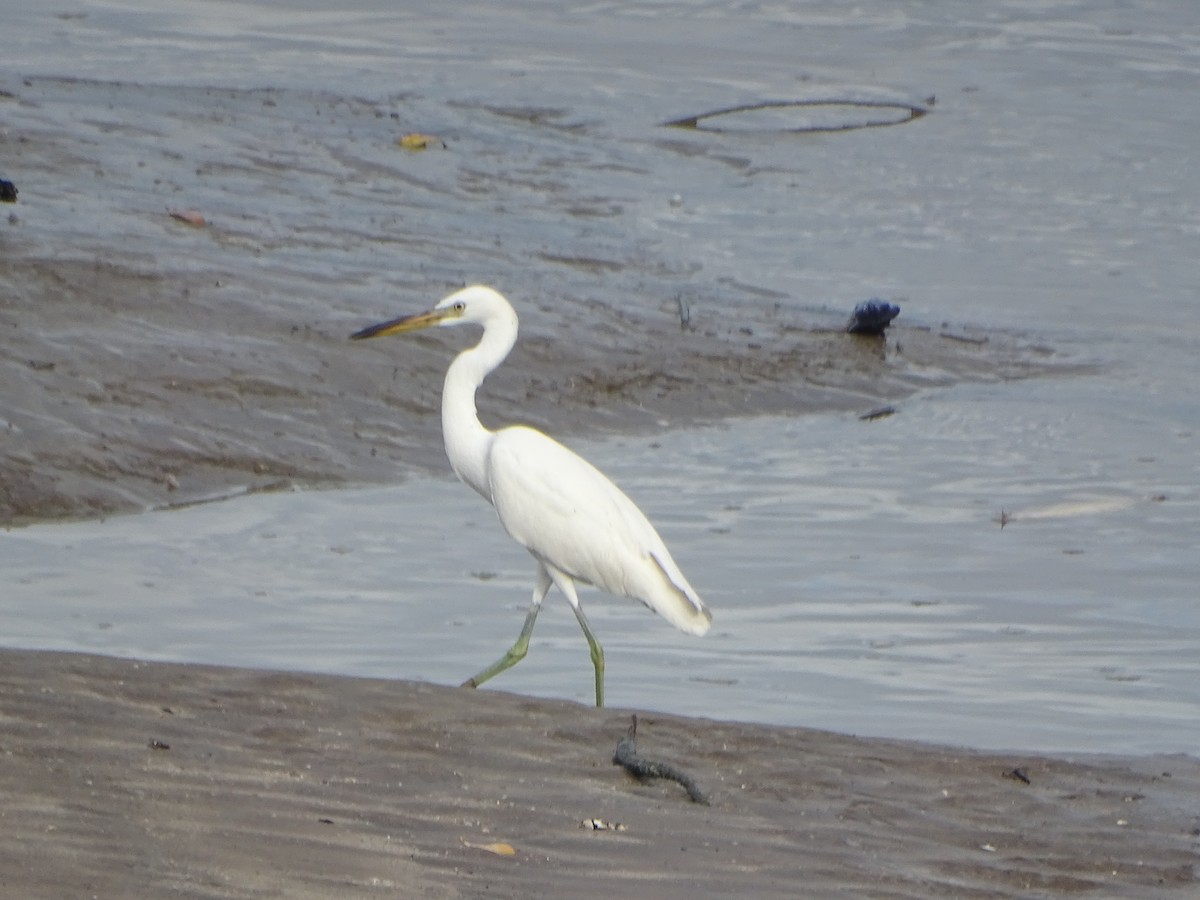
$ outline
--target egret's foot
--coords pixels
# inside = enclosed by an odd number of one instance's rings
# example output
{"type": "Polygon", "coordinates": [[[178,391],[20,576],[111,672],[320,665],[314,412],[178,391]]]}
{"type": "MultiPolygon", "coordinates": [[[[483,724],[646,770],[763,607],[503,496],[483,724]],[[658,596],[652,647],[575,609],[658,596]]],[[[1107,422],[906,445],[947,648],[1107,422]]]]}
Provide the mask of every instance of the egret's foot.
{"type": "Polygon", "coordinates": [[[605,669],[603,651],[598,642],[591,643],[591,658],[594,666],[595,676],[596,708],[603,708],[604,704],[604,675],[605,669]]]}
{"type": "Polygon", "coordinates": [[[517,643],[495,663],[475,675],[463,683],[463,687],[477,688],[490,679],[512,667],[526,656],[529,642],[528,635],[523,632],[517,643]]]}
{"type": "Polygon", "coordinates": [[[596,708],[604,708],[604,665],[603,652],[600,648],[599,644],[596,643],[592,657],[595,673],[596,708]]]}
{"type": "Polygon", "coordinates": [[[573,604],[573,609],[586,638],[589,648],[589,654],[594,667],[595,677],[596,706],[601,709],[604,705],[604,678],[605,666],[603,649],[591,629],[587,620],[579,606],[573,604]]]}
{"type": "Polygon", "coordinates": [[[461,687],[476,688],[493,677],[513,666],[526,656],[530,638],[540,607],[539,602],[534,602],[531,606],[519,637],[510,649],[496,662],[462,683],[461,687]]]}

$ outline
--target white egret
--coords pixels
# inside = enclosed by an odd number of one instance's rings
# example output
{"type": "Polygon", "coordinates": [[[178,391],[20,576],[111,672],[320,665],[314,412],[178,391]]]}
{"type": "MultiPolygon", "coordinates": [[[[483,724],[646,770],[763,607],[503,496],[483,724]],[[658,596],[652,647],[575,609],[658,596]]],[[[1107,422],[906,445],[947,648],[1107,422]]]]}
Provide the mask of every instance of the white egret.
{"type": "Polygon", "coordinates": [[[507,356],[517,340],[518,318],[510,303],[496,290],[477,284],[447,296],[428,312],[398,318],[362,329],[351,336],[354,340],[405,333],[429,327],[470,324],[483,327],[481,342],[459,354],[447,369],[442,398],[442,424],[446,452],[455,474],[492,504],[506,532],[534,555],[537,565],[531,605],[518,639],[501,658],[462,685],[476,687],[524,659],[540,606],[552,585],[556,585],[570,603],[588,643],[594,668],[597,706],[603,706],[604,661],[602,648],[583,613],[574,582],[588,583],[612,594],[639,600],[684,632],[702,636],[709,628],[712,616],[675,563],[658,533],[634,503],[614,483],[584,459],[538,430],[520,425],[489,431],[478,419],[474,395],[484,380],[507,356]]]}

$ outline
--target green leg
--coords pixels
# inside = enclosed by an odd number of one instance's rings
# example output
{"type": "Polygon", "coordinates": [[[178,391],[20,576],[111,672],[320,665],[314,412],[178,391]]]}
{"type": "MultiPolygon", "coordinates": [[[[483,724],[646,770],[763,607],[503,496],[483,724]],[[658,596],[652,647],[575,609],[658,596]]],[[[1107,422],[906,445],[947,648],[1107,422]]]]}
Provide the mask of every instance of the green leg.
{"type": "Polygon", "coordinates": [[[460,686],[475,688],[521,661],[527,654],[529,642],[540,607],[540,603],[532,606],[529,611],[520,635],[510,649],[498,660],[493,664],[466,681],[460,686]]]}
{"type": "Polygon", "coordinates": [[[604,656],[602,647],[592,631],[588,622],[580,606],[573,605],[574,611],[590,648],[590,654],[595,672],[596,706],[603,707],[604,685],[604,656]]]}
{"type": "Polygon", "coordinates": [[[496,662],[463,683],[461,687],[476,688],[498,674],[512,667],[524,658],[527,654],[529,642],[542,602],[552,583],[550,576],[545,567],[539,564],[532,602],[520,635],[510,649],[496,662]]]}
{"type": "Polygon", "coordinates": [[[550,576],[569,602],[583,631],[588,644],[595,673],[596,707],[604,707],[604,656],[602,647],[593,632],[583,612],[571,577],[551,567],[549,571],[550,576]]]}

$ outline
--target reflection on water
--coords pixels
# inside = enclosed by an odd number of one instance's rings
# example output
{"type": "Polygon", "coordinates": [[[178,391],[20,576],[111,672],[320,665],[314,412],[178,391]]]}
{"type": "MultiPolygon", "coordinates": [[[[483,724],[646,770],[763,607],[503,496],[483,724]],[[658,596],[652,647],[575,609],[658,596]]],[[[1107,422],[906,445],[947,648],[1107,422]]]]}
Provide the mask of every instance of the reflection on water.
{"type": "MultiPolygon", "coordinates": [[[[1101,409],[1081,406],[1086,384],[1047,381],[1033,386],[966,387],[916,398],[887,420],[865,423],[852,416],[764,419],[581,447],[631,492],[655,520],[691,579],[714,608],[714,630],[703,640],[680,635],[642,608],[585,591],[583,599],[607,653],[610,704],[987,746],[1100,751],[1189,751],[1197,745],[1194,656],[1200,633],[1194,583],[1200,503],[1191,437],[1157,425],[1149,409],[1143,430],[1116,430],[1101,409]]],[[[519,631],[533,569],[524,551],[504,537],[491,511],[459,483],[444,479],[381,489],[258,495],[186,510],[10,532],[0,540],[0,565],[7,574],[6,641],[10,644],[457,683],[502,651],[519,631]]],[[[495,688],[589,701],[592,677],[585,646],[567,606],[552,593],[526,661],[497,680],[495,688]]]]}

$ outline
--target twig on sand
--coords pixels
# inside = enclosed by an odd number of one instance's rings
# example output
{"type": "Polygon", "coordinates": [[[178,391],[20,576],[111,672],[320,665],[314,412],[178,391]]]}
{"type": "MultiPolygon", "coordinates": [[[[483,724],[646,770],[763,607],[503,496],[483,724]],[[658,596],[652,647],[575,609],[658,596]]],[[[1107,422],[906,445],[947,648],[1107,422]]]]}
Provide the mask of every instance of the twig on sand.
{"type": "Polygon", "coordinates": [[[637,753],[636,742],[637,718],[632,716],[632,723],[626,736],[618,742],[613,759],[614,764],[621,765],[638,779],[664,778],[676,781],[684,787],[692,801],[704,805],[709,805],[709,801],[691,776],[669,762],[645,759],[637,753]]]}

